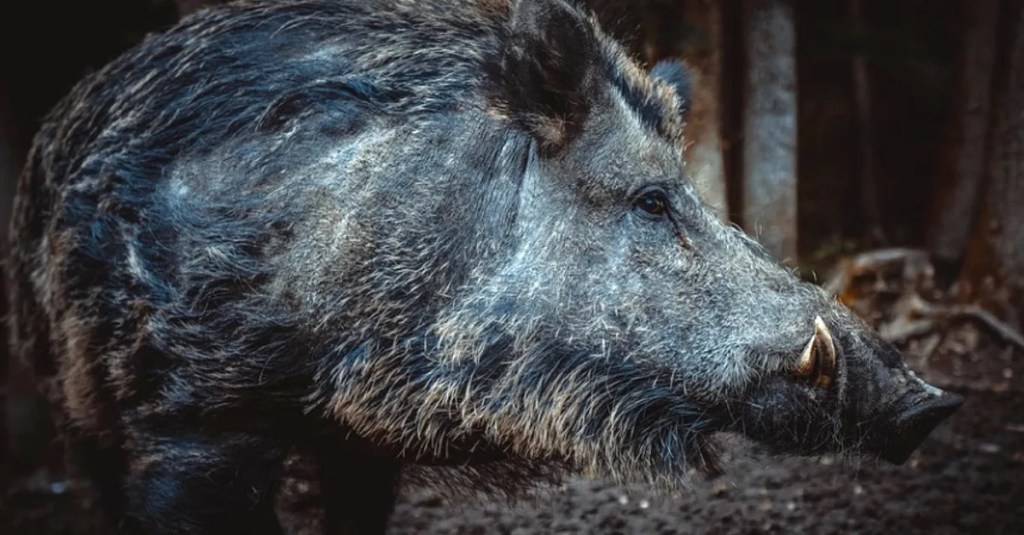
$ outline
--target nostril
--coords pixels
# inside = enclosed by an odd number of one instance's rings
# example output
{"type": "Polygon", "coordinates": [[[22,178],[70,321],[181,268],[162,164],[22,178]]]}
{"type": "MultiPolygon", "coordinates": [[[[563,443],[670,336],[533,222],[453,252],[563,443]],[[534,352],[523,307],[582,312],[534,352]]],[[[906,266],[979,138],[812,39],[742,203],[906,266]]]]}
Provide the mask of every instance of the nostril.
{"type": "Polygon", "coordinates": [[[923,400],[919,399],[913,400],[896,414],[890,422],[890,428],[886,434],[883,445],[880,449],[880,457],[895,464],[901,464],[907,460],[912,452],[922,443],[936,426],[955,412],[964,402],[963,398],[956,394],[944,393],[940,395],[931,395],[923,400]]]}

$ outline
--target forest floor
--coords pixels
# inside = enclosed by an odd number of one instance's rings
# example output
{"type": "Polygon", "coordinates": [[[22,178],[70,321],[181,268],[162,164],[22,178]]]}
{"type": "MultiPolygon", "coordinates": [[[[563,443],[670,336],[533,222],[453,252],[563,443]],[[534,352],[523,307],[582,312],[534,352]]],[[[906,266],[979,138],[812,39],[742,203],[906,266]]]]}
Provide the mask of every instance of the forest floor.
{"type": "MultiPolygon", "coordinates": [[[[695,474],[690,492],[670,497],[654,497],[641,488],[626,488],[598,481],[570,480],[560,488],[514,505],[481,499],[454,503],[431,491],[408,489],[398,504],[390,529],[393,534],[448,533],[480,534],[489,533],[865,533],[934,534],[957,533],[1024,533],[1024,353],[1013,350],[980,326],[969,322],[943,325],[941,330],[903,343],[910,364],[927,381],[965,396],[966,404],[935,431],[904,466],[823,456],[815,458],[767,458],[731,438],[724,462],[725,474],[713,480],[695,474]]],[[[97,513],[89,500],[74,497],[63,482],[53,483],[43,471],[30,478],[14,482],[0,497],[0,533],[33,534],[79,534],[99,532],[97,513]]]]}

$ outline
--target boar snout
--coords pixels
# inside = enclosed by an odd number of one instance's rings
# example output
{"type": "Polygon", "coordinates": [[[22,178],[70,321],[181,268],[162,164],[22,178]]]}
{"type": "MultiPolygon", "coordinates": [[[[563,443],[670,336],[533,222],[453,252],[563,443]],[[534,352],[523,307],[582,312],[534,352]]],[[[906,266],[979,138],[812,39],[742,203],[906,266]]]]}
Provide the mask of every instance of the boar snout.
{"type": "Polygon", "coordinates": [[[938,424],[954,413],[963,403],[963,398],[956,394],[929,387],[905,396],[897,406],[891,417],[887,419],[878,435],[879,438],[874,446],[880,458],[898,465],[903,464],[938,424]]]}
{"type": "Polygon", "coordinates": [[[901,465],[939,424],[957,410],[964,400],[959,396],[939,389],[918,378],[906,364],[899,350],[885,341],[853,316],[834,312],[814,317],[811,332],[800,342],[785,342],[790,361],[774,376],[760,378],[749,390],[729,403],[723,417],[724,429],[744,434],[771,452],[810,455],[832,452],[862,453],[901,465]]]}
{"type": "Polygon", "coordinates": [[[956,394],[944,391],[922,380],[907,365],[898,349],[871,332],[851,348],[850,403],[859,407],[859,427],[867,431],[863,439],[864,449],[891,463],[902,464],[939,424],[954,413],[963,403],[963,398],[956,394]]]}

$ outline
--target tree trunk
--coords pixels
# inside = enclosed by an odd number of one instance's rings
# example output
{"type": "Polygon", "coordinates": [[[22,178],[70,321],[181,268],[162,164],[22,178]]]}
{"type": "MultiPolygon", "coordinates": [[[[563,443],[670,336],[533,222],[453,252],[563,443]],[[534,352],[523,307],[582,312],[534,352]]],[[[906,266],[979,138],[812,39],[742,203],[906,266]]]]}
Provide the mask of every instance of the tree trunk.
{"type": "Polygon", "coordinates": [[[982,184],[986,169],[992,93],[992,78],[997,49],[996,39],[1000,0],[961,0],[961,9],[965,28],[957,70],[957,106],[949,134],[949,176],[943,178],[935,203],[928,246],[941,271],[955,273],[962,261],[977,213],[982,184]]]}
{"type": "Polygon", "coordinates": [[[993,102],[992,127],[990,134],[989,170],[982,208],[969,249],[967,261],[961,278],[962,286],[968,296],[977,299],[1010,324],[1020,327],[1024,326],[1024,1],[1010,0],[1001,18],[1006,27],[1006,44],[1004,61],[997,64],[993,102]]]}
{"type": "Polygon", "coordinates": [[[698,0],[684,3],[683,16],[687,24],[700,29],[702,37],[687,55],[687,63],[693,78],[690,113],[686,129],[687,145],[686,149],[688,174],[704,201],[708,203],[723,221],[728,220],[727,191],[722,145],[720,103],[721,97],[722,57],[722,20],[721,7],[718,0],[698,0]]]}
{"type": "Polygon", "coordinates": [[[884,233],[879,201],[875,170],[871,97],[871,88],[864,40],[865,30],[862,0],[848,0],[847,9],[859,46],[852,58],[851,65],[858,134],[858,149],[860,193],[870,238],[879,245],[885,245],[888,241],[884,233]]]}
{"type": "Polygon", "coordinates": [[[797,146],[796,129],[797,119],[795,45],[795,30],[792,5],[789,0],[743,0],[742,15],[745,40],[746,66],[743,153],[743,224],[748,231],[756,235],[769,251],[780,259],[795,258],[797,251],[797,146]]]}

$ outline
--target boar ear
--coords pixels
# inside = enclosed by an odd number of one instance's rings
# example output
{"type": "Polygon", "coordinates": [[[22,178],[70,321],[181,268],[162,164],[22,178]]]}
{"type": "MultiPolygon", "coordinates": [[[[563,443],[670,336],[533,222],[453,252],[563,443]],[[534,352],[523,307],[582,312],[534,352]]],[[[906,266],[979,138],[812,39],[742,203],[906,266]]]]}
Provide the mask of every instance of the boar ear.
{"type": "Polygon", "coordinates": [[[585,88],[596,61],[599,46],[590,23],[580,12],[560,0],[518,0],[512,9],[506,43],[487,66],[490,83],[490,104],[500,113],[508,117],[537,140],[542,150],[548,153],[557,152],[579,133],[590,109],[585,94],[585,88]]]}
{"type": "Polygon", "coordinates": [[[651,75],[655,80],[659,80],[667,84],[674,89],[679,101],[680,110],[684,120],[689,113],[691,97],[690,74],[682,62],[677,60],[664,60],[657,63],[651,70],[651,75]]]}

